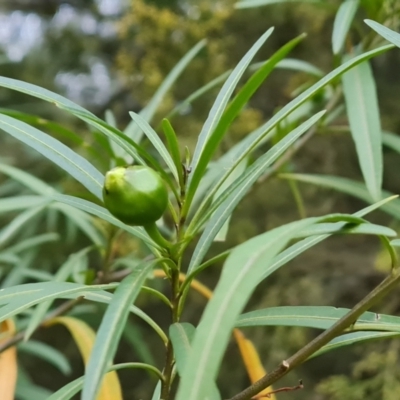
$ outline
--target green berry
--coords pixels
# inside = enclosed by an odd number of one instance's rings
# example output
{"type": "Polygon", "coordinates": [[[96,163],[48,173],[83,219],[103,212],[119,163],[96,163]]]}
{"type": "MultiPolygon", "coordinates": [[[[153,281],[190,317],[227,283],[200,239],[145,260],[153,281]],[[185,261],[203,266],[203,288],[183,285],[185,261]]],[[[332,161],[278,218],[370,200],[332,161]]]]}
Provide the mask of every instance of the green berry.
{"type": "Polygon", "coordinates": [[[156,222],[164,213],[168,204],[168,190],[161,176],[154,170],[146,166],[130,166],[128,167],[116,167],[106,173],[103,191],[103,198],[105,206],[114,216],[126,224],[131,225],[143,226],[156,222]]]}

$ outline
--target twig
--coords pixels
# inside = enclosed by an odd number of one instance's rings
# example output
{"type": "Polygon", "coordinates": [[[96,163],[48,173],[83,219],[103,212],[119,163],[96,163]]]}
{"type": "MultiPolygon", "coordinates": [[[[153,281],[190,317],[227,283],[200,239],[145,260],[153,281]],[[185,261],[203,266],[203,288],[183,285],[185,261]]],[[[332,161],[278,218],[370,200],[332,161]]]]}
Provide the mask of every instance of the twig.
{"type": "Polygon", "coordinates": [[[296,367],[304,362],[313,354],[349,327],[354,324],[361,315],[384,297],[397,286],[400,281],[400,267],[393,270],[391,275],[386,278],[345,315],[334,324],[289,358],[285,360],[274,370],[229,400],[248,400],[270,386],[296,367]]]}
{"type": "Polygon", "coordinates": [[[301,389],[305,388],[304,387],[302,380],[300,380],[298,385],[290,387],[285,387],[277,389],[267,393],[258,395],[252,398],[252,400],[263,398],[265,397],[270,398],[272,394],[275,394],[281,392],[286,392],[293,391],[301,389]]]}

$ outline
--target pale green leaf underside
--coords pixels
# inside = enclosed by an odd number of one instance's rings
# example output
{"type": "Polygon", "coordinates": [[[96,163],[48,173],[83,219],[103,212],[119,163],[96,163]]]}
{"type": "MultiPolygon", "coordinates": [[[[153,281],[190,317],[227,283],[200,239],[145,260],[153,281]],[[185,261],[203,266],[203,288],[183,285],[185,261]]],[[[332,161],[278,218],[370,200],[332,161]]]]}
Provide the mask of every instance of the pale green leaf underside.
{"type": "Polygon", "coordinates": [[[374,21],[368,19],[363,21],[368,25],[384,38],[392,43],[398,47],[400,47],[400,33],[398,33],[374,21]]]}

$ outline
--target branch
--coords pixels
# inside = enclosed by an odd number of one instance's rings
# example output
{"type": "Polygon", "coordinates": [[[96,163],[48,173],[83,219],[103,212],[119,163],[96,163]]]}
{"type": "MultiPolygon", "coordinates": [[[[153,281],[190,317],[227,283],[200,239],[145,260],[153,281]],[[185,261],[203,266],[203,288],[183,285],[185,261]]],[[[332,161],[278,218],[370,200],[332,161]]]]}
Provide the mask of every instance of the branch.
{"type": "Polygon", "coordinates": [[[394,289],[400,281],[400,269],[394,269],[391,275],[386,278],[344,316],[333,325],[322,333],[309,343],[289,358],[285,360],[274,370],[229,400],[249,400],[263,390],[267,388],[280,379],[290,371],[308,359],[313,354],[357,321],[360,316],[394,289]]]}

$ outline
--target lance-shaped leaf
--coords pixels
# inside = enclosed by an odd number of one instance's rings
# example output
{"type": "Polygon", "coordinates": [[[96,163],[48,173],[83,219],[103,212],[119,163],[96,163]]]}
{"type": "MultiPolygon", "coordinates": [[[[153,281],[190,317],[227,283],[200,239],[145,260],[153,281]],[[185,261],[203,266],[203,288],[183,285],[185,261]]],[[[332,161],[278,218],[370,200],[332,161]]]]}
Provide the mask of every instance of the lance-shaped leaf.
{"type": "MultiPolygon", "coordinates": [[[[190,355],[192,350],[191,347],[191,342],[194,336],[195,332],[194,326],[188,323],[176,323],[170,326],[170,335],[174,350],[175,358],[178,371],[179,375],[182,376],[185,370],[185,366],[190,355]]],[[[208,391],[210,393],[206,396],[205,400],[220,400],[221,398],[218,389],[214,383],[208,391]]]]}
{"type": "Polygon", "coordinates": [[[49,203],[48,198],[42,196],[32,195],[24,195],[20,196],[13,196],[1,199],[0,200],[0,214],[10,213],[10,212],[23,210],[28,208],[32,208],[36,207],[43,206],[49,203]]]}
{"type": "Polygon", "coordinates": [[[382,138],[383,142],[384,145],[399,153],[400,153],[400,136],[397,135],[390,132],[383,132],[382,138]]]}
{"type": "MultiPolygon", "coordinates": [[[[206,44],[206,40],[202,40],[191,49],[184,56],[174,67],[169,73],[144,109],[139,113],[142,118],[148,122],[150,122],[163,99],[165,95],[171,88],[175,82],[187,66],[206,44]]],[[[133,139],[138,143],[141,141],[142,135],[142,130],[133,120],[125,130],[125,134],[129,137],[133,139]]]]}
{"type": "Polygon", "coordinates": [[[62,168],[84,186],[98,198],[102,198],[102,189],[104,177],[94,166],[85,159],[57,140],[33,127],[25,123],[5,115],[0,115],[0,128],[24,143],[33,148],[62,168]]]}
{"type": "Polygon", "coordinates": [[[71,374],[72,370],[69,362],[67,357],[60,351],[49,345],[45,343],[33,340],[28,341],[30,342],[23,342],[18,345],[18,351],[29,354],[42,359],[52,365],[65,375],[71,374]]]}
{"type": "Polygon", "coordinates": [[[59,95],[48,90],[32,84],[10,78],[0,77],[0,86],[4,87],[24,93],[52,103],[61,109],[66,111],[79,118],[111,139],[122,148],[140,164],[144,164],[144,158],[146,158],[156,169],[162,169],[153,158],[143,149],[132,140],[117,129],[111,126],[82,107],[67,99],[59,95]]]}
{"type": "Polygon", "coordinates": [[[219,206],[208,223],[196,247],[188,269],[188,274],[198,267],[213,241],[215,236],[221,228],[238,203],[246,194],[251,187],[256,181],[275,160],[280,156],[309,128],[323,116],[324,111],[317,114],[302,124],[286,136],[253,164],[248,168],[244,174],[234,182],[216,202],[210,211],[214,210],[215,204],[219,206]]]}
{"type": "Polygon", "coordinates": [[[146,233],[143,228],[139,227],[135,227],[129,226],[123,223],[110,214],[107,209],[98,205],[82,199],[72,196],[58,194],[54,194],[53,199],[77,208],[84,211],[94,215],[124,230],[139,238],[145,242],[153,247],[157,247],[156,245],[150,238],[146,233]]]}
{"type": "Polygon", "coordinates": [[[178,180],[178,173],[175,165],[173,160],[164,144],[161,140],[158,135],[145,119],[139,114],[133,112],[129,112],[132,119],[140,128],[144,132],[146,136],[153,145],[159,154],[165,162],[171,172],[174,176],[177,182],[178,180]]]}
{"type": "MultiPolygon", "coordinates": [[[[46,202],[42,205],[41,205],[27,209],[21,213],[16,217],[7,225],[0,231],[0,247],[4,246],[13,236],[17,234],[17,233],[23,226],[34,218],[43,211],[46,206],[46,202]]],[[[49,204],[51,200],[47,199],[47,204],[49,204]]]]}
{"type": "Polygon", "coordinates": [[[381,190],[383,170],[382,153],[382,136],[380,120],[379,109],[375,84],[371,68],[368,62],[367,61],[356,66],[345,74],[342,79],[348,117],[352,136],[355,143],[359,162],[366,185],[372,197],[376,202],[381,198],[381,190]]]}
{"type": "Polygon", "coordinates": [[[383,339],[388,339],[400,336],[400,333],[396,332],[384,332],[369,331],[365,332],[356,332],[344,334],[337,337],[324,346],[309,358],[313,358],[320,355],[333,350],[346,346],[366,341],[376,340],[383,339]]]}
{"type": "Polygon", "coordinates": [[[353,20],[359,4],[359,0],[345,0],[340,6],[336,14],[333,27],[332,38],[332,45],[333,53],[336,54],[341,53],[348,32],[350,28],[351,24],[353,20]]]}
{"type": "MultiPolygon", "coordinates": [[[[82,258],[86,257],[87,253],[94,248],[90,247],[82,250],[77,253],[71,254],[68,258],[66,262],[59,268],[54,278],[54,282],[65,282],[70,275],[76,263],[80,261],[82,258]]],[[[53,300],[43,302],[37,306],[32,315],[27,326],[24,337],[25,341],[29,339],[32,334],[39,325],[52,305],[53,300]]]]}
{"type": "MultiPolygon", "coordinates": [[[[47,398],[47,400],[69,400],[83,388],[84,377],[80,377],[69,383],[47,398]]],[[[143,369],[148,370],[154,373],[159,377],[161,377],[161,372],[156,368],[150,365],[136,362],[129,363],[123,363],[111,366],[107,370],[108,373],[119,370],[124,369],[132,368],[133,369],[143,369]]]]}
{"type": "MultiPolygon", "coordinates": [[[[350,309],[325,306],[285,306],[281,307],[275,307],[267,308],[246,313],[239,316],[236,322],[236,327],[267,326],[289,326],[306,327],[325,330],[329,328],[336,322],[350,311],[350,309]]],[[[365,312],[354,323],[349,330],[385,331],[400,332],[400,317],[374,313],[372,312],[365,312]]]]}
{"type": "Polygon", "coordinates": [[[215,378],[232,330],[238,315],[243,308],[254,289],[258,283],[264,269],[277,253],[284,248],[288,242],[299,230],[316,221],[316,219],[308,219],[289,224],[255,237],[235,248],[226,260],[221,277],[212,297],[205,310],[192,344],[192,352],[188,360],[178,391],[177,400],[203,400],[207,395],[207,391],[215,378]]]}
{"type": "Polygon", "coordinates": [[[0,164],[0,172],[4,173],[13,179],[17,181],[34,192],[44,196],[45,195],[50,195],[54,193],[55,189],[43,181],[32,175],[18,168],[8,165],[4,164],[0,164]]]}
{"type": "Polygon", "coordinates": [[[365,23],[373,29],[384,38],[398,47],[400,47],[400,34],[376,22],[371,20],[365,20],[365,23]]]}
{"type": "Polygon", "coordinates": [[[116,284],[98,285],[94,285],[90,286],[66,282],[42,282],[40,283],[31,283],[9,287],[0,290],[0,322],[44,301],[51,300],[58,298],[77,298],[81,296],[90,298],[91,293],[96,292],[108,294],[102,291],[115,288],[116,284]]]}
{"type": "MultiPolygon", "coordinates": [[[[218,111],[215,115],[212,108],[210,112],[210,116],[204,126],[208,128],[201,131],[196,147],[192,165],[194,169],[193,174],[189,176],[189,186],[182,213],[185,215],[189,209],[195,193],[213,155],[218,146],[231,124],[256,91],[261,85],[273,70],[277,63],[283,59],[304,37],[303,34],[289,42],[273,54],[271,58],[267,60],[261,68],[256,71],[244,85],[230,103],[225,109],[226,102],[219,96],[229,93],[229,96],[234,87],[232,82],[229,84],[231,77],[236,77],[237,73],[241,74],[239,66],[243,67],[248,65],[255,52],[262,44],[265,39],[269,36],[268,32],[263,35],[249,51],[234,70],[221,90],[215,102],[218,106],[218,111]],[[196,157],[196,151],[198,151],[197,160],[196,157]],[[207,125],[210,119],[210,126],[207,125]]],[[[226,101],[230,98],[226,97],[226,101]]]]}
{"type": "MultiPolygon", "coordinates": [[[[368,203],[372,202],[371,196],[365,185],[361,182],[335,176],[312,174],[281,174],[280,177],[294,179],[299,181],[333,189],[350,195],[360,199],[368,203]]],[[[393,200],[381,206],[381,210],[393,216],[398,219],[400,219],[400,200],[395,198],[394,194],[387,191],[382,191],[382,197],[392,197],[393,200]]]]}
{"type": "MultiPolygon", "coordinates": [[[[277,256],[273,260],[264,271],[263,274],[262,279],[265,279],[278,269],[296,257],[300,254],[314,246],[324,240],[330,236],[330,234],[326,234],[324,235],[319,235],[310,237],[302,240],[289,247],[283,251],[277,256]]],[[[365,208],[353,214],[353,215],[358,217],[362,217],[366,215],[379,208],[382,208],[389,205],[398,196],[392,196],[365,208]]],[[[347,224],[344,222],[338,223],[336,232],[343,228],[347,224]]]]}
{"type": "Polygon", "coordinates": [[[95,399],[106,371],[113,359],[119,343],[119,341],[129,314],[129,307],[138,295],[145,280],[152,269],[158,261],[153,261],[140,264],[134,271],[119,284],[107,309],[97,333],[96,339],[86,370],[86,374],[82,394],[82,400],[91,400],[95,399]]]}
{"type": "MultiPolygon", "coordinates": [[[[210,182],[214,181],[218,178],[215,186],[219,187],[227,178],[241,161],[249,155],[256,148],[268,138],[270,138],[275,134],[274,129],[283,121],[302,106],[306,104],[318,91],[329,84],[340,76],[345,72],[362,62],[380,54],[394,47],[390,45],[388,46],[383,46],[360,55],[348,61],[325,76],[290,102],[275,114],[271,119],[251,133],[231,149],[219,160],[218,165],[219,170],[212,169],[211,173],[210,182]],[[220,171],[224,171],[221,177],[220,171]]],[[[203,202],[208,203],[208,195],[203,202]]],[[[206,187],[205,191],[210,183],[204,187],[206,187]]]]}
{"type": "Polygon", "coordinates": [[[220,120],[227,104],[237,84],[253,58],[257,52],[272,33],[274,28],[271,28],[263,34],[241,60],[232,72],[219,93],[214,103],[199,135],[192,161],[192,168],[196,169],[198,163],[201,155],[203,154],[205,146],[210,136],[216,127],[220,120]]]}

